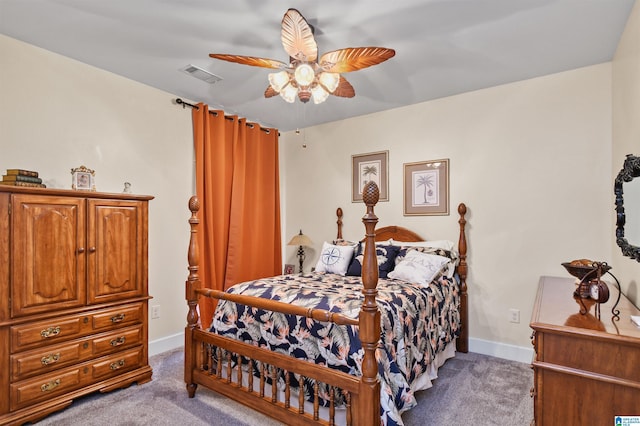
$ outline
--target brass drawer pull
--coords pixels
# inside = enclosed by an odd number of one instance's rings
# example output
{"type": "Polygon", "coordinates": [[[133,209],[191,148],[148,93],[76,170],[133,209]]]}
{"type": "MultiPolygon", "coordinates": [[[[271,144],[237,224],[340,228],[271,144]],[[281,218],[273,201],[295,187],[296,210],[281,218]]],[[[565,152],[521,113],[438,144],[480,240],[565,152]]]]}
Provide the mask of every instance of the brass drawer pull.
{"type": "Polygon", "coordinates": [[[43,338],[47,338],[56,336],[57,335],[61,332],[61,330],[59,326],[55,326],[57,327],[50,327],[46,329],[41,331],[41,333],[40,333],[43,338]]]}
{"type": "Polygon", "coordinates": [[[41,385],[41,392],[47,392],[52,390],[59,386],[61,384],[61,380],[59,379],[57,379],[55,380],[45,384],[41,385]]]}
{"type": "Polygon", "coordinates": [[[114,362],[110,364],[110,369],[112,370],[116,370],[125,366],[125,362],[122,358],[120,361],[114,362]]]}
{"type": "Polygon", "coordinates": [[[113,346],[113,347],[122,345],[125,343],[126,339],[124,336],[120,336],[122,337],[119,337],[110,341],[111,346],[113,346]]]}
{"type": "Polygon", "coordinates": [[[125,318],[125,314],[121,313],[116,315],[110,318],[112,323],[117,323],[122,322],[125,318]]]}
{"type": "Polygon", "coordinates": [[[51,354],[47,356],[42,357],[41,360],[41,364],[45,366],[56,362],[60,359],[60,353],[56,353],[58,354],[51,354]]]}

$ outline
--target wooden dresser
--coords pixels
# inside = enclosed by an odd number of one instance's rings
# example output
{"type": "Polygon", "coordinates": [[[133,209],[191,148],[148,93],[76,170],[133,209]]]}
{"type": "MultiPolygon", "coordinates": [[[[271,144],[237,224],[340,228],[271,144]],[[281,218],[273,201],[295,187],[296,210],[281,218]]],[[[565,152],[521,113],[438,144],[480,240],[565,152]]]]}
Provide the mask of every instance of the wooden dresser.
{"type": "Polygon", "coordinates": [[[151,380],[152,371],[148,364],[148,261],[148,202],[154,197],[79,191],[0,186],[0,396],[0,424],[20,424],[35,420],[69,405],[74,398],[95,391],[103,392],[151,380]]]}
{"type": "Polygon", "coordinates": [[[541,277],[530,326],[534,330],[532,340],[535,352],[533,363],[534,375],[534,415],[536,425],[614,425],[614,416],[640,416],[640,329],[631,322],[630,315],[640,315],[640,311],[623,295],[617,307],[620,311],[620,320],[612,321],[611,309],[619,293],[614,283],[610,284],[605,274],[604,280],[609,284],[611,297],[609,302],[601,305],[601,320],[596,319],[594,302],[589,300],[589,312],[585,315],[580,314],[580,304],[571,296],[576,287],[574,278],[541,277]]]}

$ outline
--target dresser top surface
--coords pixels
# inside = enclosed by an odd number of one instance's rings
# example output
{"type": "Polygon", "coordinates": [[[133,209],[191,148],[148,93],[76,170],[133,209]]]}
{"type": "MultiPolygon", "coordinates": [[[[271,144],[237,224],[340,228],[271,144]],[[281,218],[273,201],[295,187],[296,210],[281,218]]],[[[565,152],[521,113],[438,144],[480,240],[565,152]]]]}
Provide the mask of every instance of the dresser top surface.
{"type": "Polygon", "coordinates": [[[152,200],[154,196],[138,194],[115,193],[91,191],[86,191],[67,189],[42,188],[26,187],[21,187],[5,185],[0,185],[0,194],[5,193],[31,194],[36,195],[66,196],[71,197],[96,198],[118,199],[139,200],[147,201],[152,200]]]}
{"type": "Polygon", "coordinates": [[[618,296],[618,290],[616,284],[607,279],[603,279],[609,287],[610,297],[608,301],[600,305],[600,320],[595,316],[596,304],[592,299],[582,299],[588,309],[587,313],[583,315],[580,311],[582,306],[579,299],[572,297],[577,285],[575,278],[542,276],[540,280],[535,304],[532,316],[531,327],[535,329],[542,328],[555,328],[560,329],[571,327],[590,333],[599,334],[604,337],[608,335],[619,336],[624,336],[634,339],[640,339],[640,328],[632,323],[630,315],[640,316],[640,311],[622,294],[616,309],[620,311],[620,320],[613,320],[612,310],[618,296]]]}

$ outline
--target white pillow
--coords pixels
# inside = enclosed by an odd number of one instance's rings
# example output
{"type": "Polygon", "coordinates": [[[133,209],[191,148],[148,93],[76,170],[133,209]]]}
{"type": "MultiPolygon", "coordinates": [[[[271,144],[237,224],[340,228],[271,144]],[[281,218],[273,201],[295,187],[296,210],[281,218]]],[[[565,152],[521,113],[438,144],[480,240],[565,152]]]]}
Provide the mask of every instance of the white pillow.
{"type": "Polygon", "coordinates": [[[391,239],[389,240],[391,245],[399,246],[412,247],[425,247],[438,248],[451,251],[454,247],[454,242],[447,240],[439,240],[416,242],[408,242],[396,241],[391,239]]]}
{"type": "Polygon", "coordinates": [[[398,263],[393,271],[388,274],[389,278],[397,279],[426,286],[434,279],[436,275],[442,271],[445,266],[450,262],[449,258],[442,256],[419,252],[415,250],[410,250],[402,261],[398,263]]]}
{"type": "Polygon", "coordinates": [[[317,272],[325,272],[339,274],[345,276],[354,253],[354,246],[349,245],[345,246],[334,245],[324,241],[320,255],[315,268],[317,272]]]}

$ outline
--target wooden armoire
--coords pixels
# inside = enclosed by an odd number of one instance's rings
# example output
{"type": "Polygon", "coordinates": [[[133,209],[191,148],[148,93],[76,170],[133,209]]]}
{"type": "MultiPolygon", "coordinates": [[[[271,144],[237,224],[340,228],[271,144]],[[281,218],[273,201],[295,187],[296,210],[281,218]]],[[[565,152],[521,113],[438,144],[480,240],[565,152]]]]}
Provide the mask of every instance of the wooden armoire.
{"type": "Polygon", "coordinates": [[[0,396],[0,424],[20,424],[35,420],[71,404],[74,398],[96,391],[104,392],[151,380],[152,371],[148,364],[148,202],[154,197],[137,195],[20,187],[0,185],[0,396]]]}

